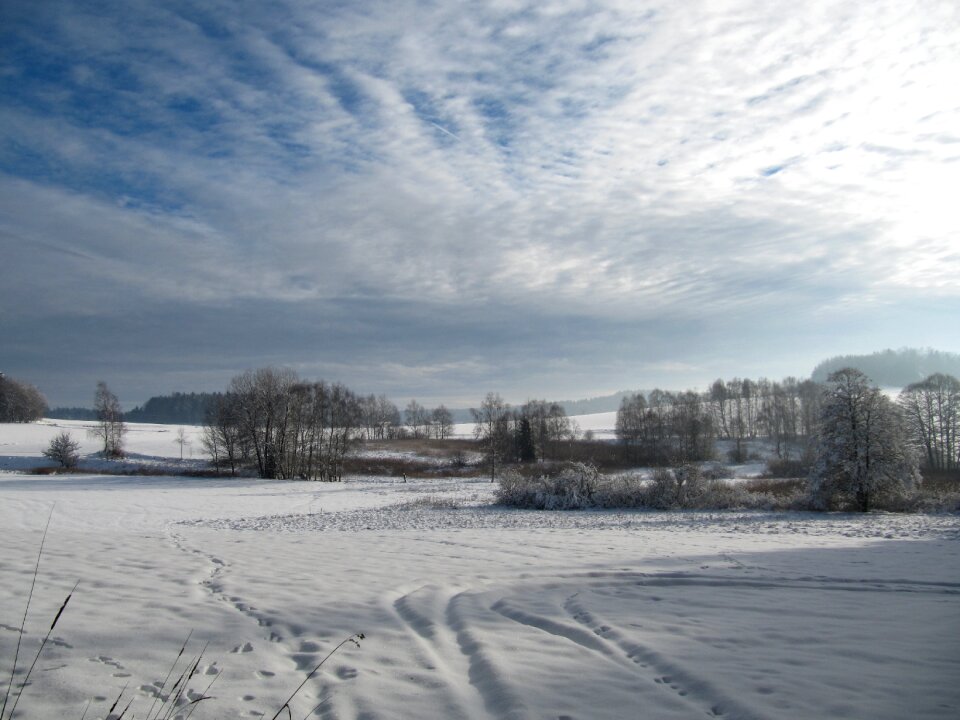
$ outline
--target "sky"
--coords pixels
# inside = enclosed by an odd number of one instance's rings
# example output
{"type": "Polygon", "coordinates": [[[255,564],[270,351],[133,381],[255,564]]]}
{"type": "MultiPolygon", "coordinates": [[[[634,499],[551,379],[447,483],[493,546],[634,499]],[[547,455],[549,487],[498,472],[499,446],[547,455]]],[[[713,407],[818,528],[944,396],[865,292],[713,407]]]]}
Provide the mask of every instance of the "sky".
{"type": "Polygon", "coordinates": [[[306,378],[344,382],[357,391],[465,408],[495,390],[511,401],[585,398],[624,389],[706,387],[713,378],[806,376],[824,357],[908,346],[960,351],[960,3],[932,1],[633,0],[246,2],[160,0],[7,0],[0,4],[0,371],[37,385],[54,405],[91,405],[96,380],[105,380],[128,407],[161,393],[224,389],[232,375],[267,364],[293,368],[306,378]]]}

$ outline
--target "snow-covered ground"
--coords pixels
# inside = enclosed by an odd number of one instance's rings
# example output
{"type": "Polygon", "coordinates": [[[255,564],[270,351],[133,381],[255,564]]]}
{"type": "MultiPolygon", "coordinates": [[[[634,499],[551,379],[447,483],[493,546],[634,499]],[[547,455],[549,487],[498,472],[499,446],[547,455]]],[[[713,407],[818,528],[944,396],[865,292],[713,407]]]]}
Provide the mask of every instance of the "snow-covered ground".
{"type": "MultiPolygon", "coordinates": [[[[209,642],[194,689],[217,679],[193,718],[271,717],[314,665],[353,631],[367,634],[360,647],[344,646],[294,700],[292,717],[342,718],[946,718],[960,715],[960,522],[956,516],[824,515],[755,513],[529,512],[490,507],[491,484],[477,480],[435,479],[402,483],[381,477],[335,484],[102,475],[31,476],[13,469],[0,473],[0,677],[9,667],[43,527],[54,506],[22,654],[29,659],[67,592],[80,581],[16,713],[23,718],[80,717],[88,700],[88,717],[101,717],[125,685],[135,717],[143,717],[188,632],[194,632],[187,653],[209,642]]],[[[147,458],[180,458],[173,427],[161,432],[142,427],[127,436],[130,451],[147,458]]],[[[36,460],[38,431],[0,425],[0,457],[36,460]]]]}

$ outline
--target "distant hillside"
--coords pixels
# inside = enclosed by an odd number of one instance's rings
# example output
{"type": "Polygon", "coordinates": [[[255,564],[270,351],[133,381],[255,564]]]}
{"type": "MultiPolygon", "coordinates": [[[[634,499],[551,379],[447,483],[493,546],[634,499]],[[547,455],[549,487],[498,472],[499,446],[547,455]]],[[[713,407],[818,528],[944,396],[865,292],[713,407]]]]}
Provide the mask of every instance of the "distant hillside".
{"type": "Polygon", "coordinates": [[[825,382],[830,373],[845,367],[853,367],[864,373],[878,386],[892,388],[901,388],[911,383],[919,381],[935,373],[942,373],[960,377],[960,354],[929,349],[924,350],[907,348],[896,350],[889,349],[868,355],[848,355],[832,357],[819,363],[812,372],[812,379],[818,382],[825,382]]]}

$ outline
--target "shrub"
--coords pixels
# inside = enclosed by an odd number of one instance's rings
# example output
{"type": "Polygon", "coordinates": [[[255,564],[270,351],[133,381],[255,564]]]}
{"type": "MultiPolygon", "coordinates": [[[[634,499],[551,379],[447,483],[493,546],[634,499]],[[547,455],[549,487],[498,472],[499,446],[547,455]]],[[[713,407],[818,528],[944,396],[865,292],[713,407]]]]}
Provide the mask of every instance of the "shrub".
{"type": "Polygon", "coordinates": [[[672,469],[664,467],[658,467],[653,470],[650,483],[647,489],[644,505],[652,508],[665,509],[676,507],[677,493],[676,479],[672,469]]]}
{"type": "Polygon", "coordinates": [[[73,440],[69,433],[64,431],[52,439],[47,449],[43,451],[43,455],[59,463],[62,468],[75,468],[79,461],[79,443],[73,440]]]}
{"type": "Polygon", "coordinates": [[[594,498],[599,482],[599,474],[595,467],[581,463],[568,463],[563,466],[558,473],[551,475],[542,475],[536,478],[526,478],[512,469],[501,474],[495,496],[498,503],[516,507],[552,510],[580,509],[594,505],[594,498]]]}
{"type": "Polygon", "coordinates": [[[624,474],[607,478],[594,493],[594,500],[597,507],[608,508],[637,508],[648,507],[648,500],[647,496],[649,487],[640,474],[624,474]]]}

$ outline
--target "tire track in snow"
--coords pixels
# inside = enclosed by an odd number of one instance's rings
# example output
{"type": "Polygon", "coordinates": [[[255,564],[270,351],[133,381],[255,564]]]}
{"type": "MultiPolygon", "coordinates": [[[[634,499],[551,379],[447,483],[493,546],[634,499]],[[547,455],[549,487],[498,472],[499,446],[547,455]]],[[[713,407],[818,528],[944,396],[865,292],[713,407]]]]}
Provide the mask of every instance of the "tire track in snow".
{"type": "Polygon", "coordinates": [[[447,604],[445,615],[446,625],[454,633],[459,650],[468,660],[468,678],[470,683],[479,692],[488,713],[504,720],[521,720],[528,717],[528,710],[519,697],[503,678],[505,674],[496,666],[486,645],[471,627],[466,617],[470,614],[465,607],[472,603],[476,604],[472,612],[483,612],[487,608],[479,606],[478,598],[467,593],[457,593],[447,604]]]}
{"type": "MultiPolygon", "coordinates": [[[[414,654],[421,671],[433,677],[438,676],[443,688],[447,691],[447,697],[442,700],[442,717],[466,718],[470,717],[485,718],[486,714],[471,713],[470,708],[477,704],[473,696],[464,696],[462,679],[467,677],[468,668],[466,663],[457,663],[456,659],[461,655],[455,639],[442,620],[451,596],[457,591],[433,585],[424,585],[393,600],[391,607],[401,624],[409,630],[416,647],[414,654]],[[434,621],[434,617],[441,617],[440,623],[434,621]]],[[[427,688],[434,692],[438,689],[435,682],[433,688],[427,688]]]]}
{"type": "Polygon", "coordinates": [[[760,720],[761,716],[730,697],[702,678],[698,677],[677,663],[668,659],[657,651],[629,638],[587,609],[579,595],[575,594],[564,603],[564,609],[575,621],[618,648],[628,660],[640,667],[652,669],[654,674],[653,682],[671,691],[685,700],[698,702],[701,711],[708,717],[723,717],[732,720],[760,720]]]}

